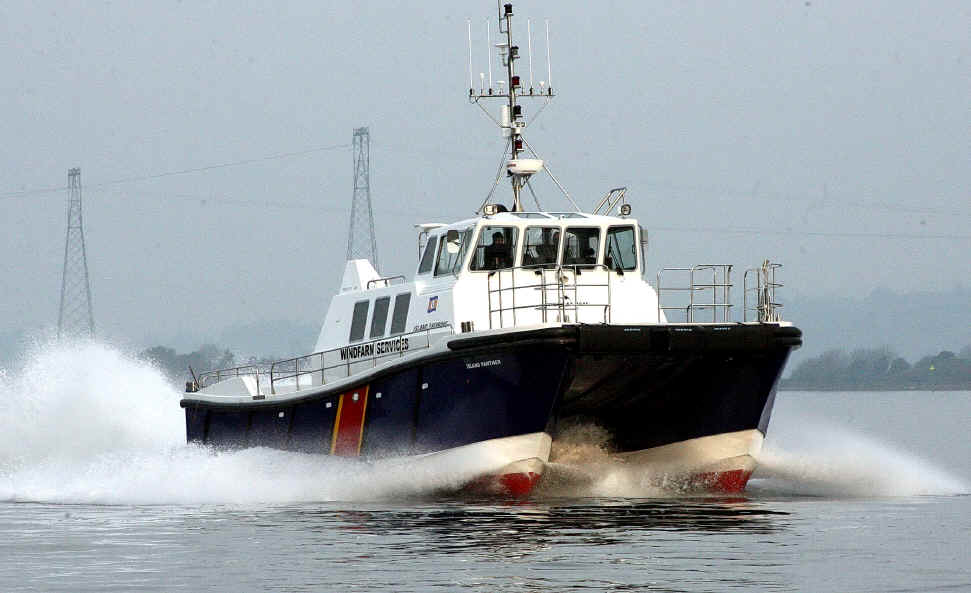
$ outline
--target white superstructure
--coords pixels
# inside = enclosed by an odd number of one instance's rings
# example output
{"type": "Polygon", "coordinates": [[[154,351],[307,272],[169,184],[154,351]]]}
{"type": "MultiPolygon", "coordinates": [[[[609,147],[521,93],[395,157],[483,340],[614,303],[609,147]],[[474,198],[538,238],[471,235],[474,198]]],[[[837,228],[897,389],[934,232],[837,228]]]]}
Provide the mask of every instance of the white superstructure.
{"type": "Polygon", "coordinates": [[[413,279],[381,278],[365,260],[348,261],[340,294],[334,295],[314,351],[323,351],[421,331],[467,332],[574,323],[658,323],[657,292],[642,278],[644,267],[643,232],[635,219],[578,213],[504,212],[446,225],[422,225],[421,251],[413,279]]]}

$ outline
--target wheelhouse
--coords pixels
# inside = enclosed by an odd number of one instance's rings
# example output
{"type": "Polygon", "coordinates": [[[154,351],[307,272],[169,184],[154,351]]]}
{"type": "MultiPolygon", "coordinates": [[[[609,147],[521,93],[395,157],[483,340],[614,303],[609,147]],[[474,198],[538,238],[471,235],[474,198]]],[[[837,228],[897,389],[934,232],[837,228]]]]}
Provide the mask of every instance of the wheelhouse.
{"type": "Polygon", "coordinates": [[[579,213],[506,212],[449,225],[422,225],[416,279],[448,275],[456,276],[464,272],[485,273],[518,268],[550,269],[561,267],[582,270],[598,269],[609,272],[642,274],[645,268],[646,233],[634,219],[601,216],[579,213]]]}

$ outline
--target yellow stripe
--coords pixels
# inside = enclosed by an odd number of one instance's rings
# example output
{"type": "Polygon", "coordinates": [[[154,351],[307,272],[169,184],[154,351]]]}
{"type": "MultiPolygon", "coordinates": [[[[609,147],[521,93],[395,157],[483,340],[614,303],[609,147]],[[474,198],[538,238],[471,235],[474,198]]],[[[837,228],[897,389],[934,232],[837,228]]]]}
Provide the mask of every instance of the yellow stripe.
{"type": "Polygon", "coordinates": [[[362,446],[363,438],[363,431],[365,422],[366,410],[367,410],[366,406],[368,397],[369,389],[369,385],[366,385],[365,388],[364,399],[362,403],[363,408],[361,416],[360,429],[357,450],[357,454],[359,457],[362,446]]]}
{"type": "Polygon", "coordinates": [[[344,395],[342,394],[339,399],[338,408],[334,424],[330,453],[332,456],[335,452],[336,447],[336,443],[338,436],[342,406],[344,395]]]}

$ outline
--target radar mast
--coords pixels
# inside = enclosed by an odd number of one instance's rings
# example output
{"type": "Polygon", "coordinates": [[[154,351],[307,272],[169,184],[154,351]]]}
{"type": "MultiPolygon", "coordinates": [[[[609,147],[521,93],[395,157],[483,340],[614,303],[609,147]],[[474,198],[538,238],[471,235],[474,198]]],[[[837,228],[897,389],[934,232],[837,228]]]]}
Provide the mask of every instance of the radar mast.
{"type": "Polygon", "coordinates": [[[533,86],[532,55],[532,31],[531,22],[527,20],[529,71],[528,87],[524,86],[522,77],[517,71],[516,62],[521,58],[519,46],[513,44],[512,28],[513,4],[498,2],[498,32],[501,40],[493,44],[491,38],[491,22],[487,21],[487,35],[489,67],[488,86],[484,73],[479,73],[480,87],[475,89],[472,65],[472,42],[471,21],[469,21],[469,101],[477,105],[501,128],[508,153],[508,161],[504,155],[505,167],[500,166],[493,187],[479,211],[486,206],[499,182],[504,167],[511,183],[514,202],[512,211],[523,211],[522,191],[525,186],[532,193],[528,178],[544,169],[572,203],[573,201],[524,139],[523,131],[527,126],[522,106],[518,103],[522,99],[541,99],[545,102],[536,115],[544,109],[554,96],[553,88],[549,81],[551,74],[549,58],[549,23],[546,23],[547,80],[539,80],[539,89],[533,86]],[[503,103],[498,121],[479,103],[484,99],[500,99],[503,103]],[[505,70],[505,80],[494,81],[497,87],[493,87],[491,63],[496,54],[505,70]],[[527,149],[534,158],[521,158],[527,149]]]}

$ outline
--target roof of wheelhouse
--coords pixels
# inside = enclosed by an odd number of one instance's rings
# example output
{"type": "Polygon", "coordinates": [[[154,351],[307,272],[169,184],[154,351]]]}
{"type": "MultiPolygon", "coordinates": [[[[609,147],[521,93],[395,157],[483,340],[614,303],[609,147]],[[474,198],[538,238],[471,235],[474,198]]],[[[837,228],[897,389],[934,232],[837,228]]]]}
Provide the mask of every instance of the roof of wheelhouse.
{"type": "Polygon", "coordinates": [[[493,221],[499,223],[510,222],[530,224],[556,223],[571,224],[594,224],[599,225],[625,223],[630,224],[637,224],[637,220],[632,217],[621,217],[602,215],[598,215],[580,212],[504,212],[467,219],[450,223],[426,223],[415,225],[419,229],[432,233],[441,230],[463,228],[476,224],[482,221],[493,221]]]}

